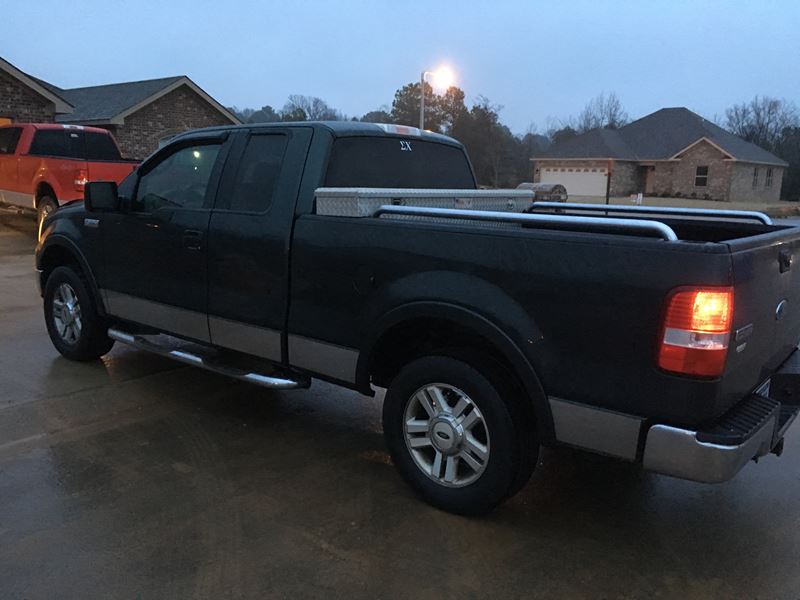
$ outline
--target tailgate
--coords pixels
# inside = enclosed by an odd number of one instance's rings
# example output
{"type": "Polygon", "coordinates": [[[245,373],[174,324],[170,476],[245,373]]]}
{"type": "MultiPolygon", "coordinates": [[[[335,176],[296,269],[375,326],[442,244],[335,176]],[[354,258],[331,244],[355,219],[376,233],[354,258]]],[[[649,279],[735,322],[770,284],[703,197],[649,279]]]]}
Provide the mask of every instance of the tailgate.
{"type": "Polygon", "coordinates": [[[800,336],[800,228],[791,227],[765,234],[728,242],[731,252],[734,289],[734,314],[732,338],[724,378],[725,405],[729,406],[772,374],[797,346],[800,336]]]}
{"type": "Polygon", "coordinates": [[[112,181],[119,183],[130,173],[136,168],[137,162],[113,162],[93,161],[88,163],[88,177],[89,181],[112,181]]]}

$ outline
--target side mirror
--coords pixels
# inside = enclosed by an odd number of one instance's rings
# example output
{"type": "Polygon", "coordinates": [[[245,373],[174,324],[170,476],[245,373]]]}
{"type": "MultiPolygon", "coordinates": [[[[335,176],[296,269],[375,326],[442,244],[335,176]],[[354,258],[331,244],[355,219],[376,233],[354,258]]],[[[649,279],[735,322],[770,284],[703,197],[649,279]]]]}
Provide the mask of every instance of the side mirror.
{"type": "Polygon", "coordinates": [[[84,190],[84,204],[87,211],[92,212],[107,212],[120,210],[120,202],[117,184],[112,181],[97,181],[86,183],[84,190]]]}

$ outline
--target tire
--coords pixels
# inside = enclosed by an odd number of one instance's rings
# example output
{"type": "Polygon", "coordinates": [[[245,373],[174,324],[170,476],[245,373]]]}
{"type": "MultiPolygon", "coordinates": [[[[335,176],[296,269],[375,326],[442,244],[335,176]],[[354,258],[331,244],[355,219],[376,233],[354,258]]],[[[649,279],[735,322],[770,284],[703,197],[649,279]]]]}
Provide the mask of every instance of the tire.
{"type": "Polygon", "coordinates": [[[96,359],[110,351],[115,342],[107,336],[107,323],[98,315],[95,302],[84,279],[70,267],[60,266],[53,270],[46,281],[44,296],[44,312],[46,325],[51,341],[60,354],[73,361],[87,361],[96,359]]]}
{"type": "Polygon", "coordinates": [[[56,200],[50,196],[46,195],[39,199],[37,206],[37,225],[41,231],[41,226],[45,218],[54,212],[58,207],[56,200]]]}
{"type": "Polygon", "coordinates": [[[463,360],[447,356],[427,356],[415,360],[404,367],[389,386],[383,405],[383,423],[385,440],[395,465],[405,480],[430,504],[445,511],[466,515],[478,515],[487,513],[521,488],[529,477],[536,463],[538,443],[531,421],[525,417],[520,394],[502,381],[496,369],[489,363],[474,366],[463,360]]]}

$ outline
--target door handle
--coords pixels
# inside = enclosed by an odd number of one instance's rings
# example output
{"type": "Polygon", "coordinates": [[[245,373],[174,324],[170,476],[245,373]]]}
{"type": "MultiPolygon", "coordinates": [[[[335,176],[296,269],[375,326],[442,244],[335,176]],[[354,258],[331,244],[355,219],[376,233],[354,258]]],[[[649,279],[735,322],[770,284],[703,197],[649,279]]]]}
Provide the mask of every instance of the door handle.
{"type": "Polygon", "coordinates": [[[191,250],[202,250],[202,245],[203,233],[198,230],[192,230],[190,229],[183,232],[183,243],[185,248],[191,250]]]}

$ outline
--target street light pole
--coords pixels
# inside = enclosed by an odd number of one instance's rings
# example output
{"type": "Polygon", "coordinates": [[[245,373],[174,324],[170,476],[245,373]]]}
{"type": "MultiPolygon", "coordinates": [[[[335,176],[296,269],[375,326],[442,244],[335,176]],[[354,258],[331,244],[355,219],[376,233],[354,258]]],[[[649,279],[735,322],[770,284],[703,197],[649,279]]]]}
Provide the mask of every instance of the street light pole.
{"type": "Polygon", "coordinates": [[[421,96],[420,103],[419,128],[420,130],[424,130],[424,118],[425,96],[424,94],[425,90],[424,86],[425,84],[425,76],[431,72],[423,70],[421,73],[420,82],[420,92],[421,96]]]}

